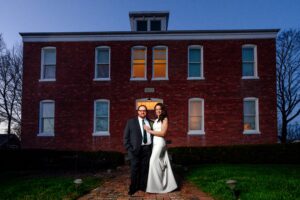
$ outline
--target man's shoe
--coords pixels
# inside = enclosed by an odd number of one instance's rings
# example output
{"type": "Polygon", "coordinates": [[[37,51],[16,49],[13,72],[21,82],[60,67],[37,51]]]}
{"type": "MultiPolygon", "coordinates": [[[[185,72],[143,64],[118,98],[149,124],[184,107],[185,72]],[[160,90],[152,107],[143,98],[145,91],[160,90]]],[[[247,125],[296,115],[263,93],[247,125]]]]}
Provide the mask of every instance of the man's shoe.
{"type": "Polygon", "coordinates": [[[129,190],[128,193],[128,195],[132,196],[136,191],[133,191],[129,190]]]}

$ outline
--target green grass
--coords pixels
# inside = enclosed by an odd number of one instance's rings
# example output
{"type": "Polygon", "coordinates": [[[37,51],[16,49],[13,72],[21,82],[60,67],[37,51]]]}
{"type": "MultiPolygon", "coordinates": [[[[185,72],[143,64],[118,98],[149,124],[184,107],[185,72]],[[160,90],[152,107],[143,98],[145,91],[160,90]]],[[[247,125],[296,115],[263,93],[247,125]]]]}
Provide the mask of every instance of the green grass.
{"type": "Polygon", "coordinates": [[[74,179],[72,176],[60,175],[29,175],[31,176],[18,175],[15,173],[10,173],[5,175],[0,176],[0,199],[3,200],[54,200],[62,200],[60,199],[68,200],[75,199],[79,197],[88,192],[94,188],[100,185],[101,181],[100,179],[92,176],[86,176],[82,178],[83,182],[77,189],[73,183],[74,179]]]}
{"type": "Polygon", "coordinates": [[[262,165],[222,164],[212,164],[210,165],[200,165],[191,169],[187,176],[187,179],[194,183],[204,191],[210,194],[217,200],[228,200],[233,199],[231,191],[227,186],[225,182],[229,179],[237,180],[237,189],[240,193],[240,200],[300,200],[300,165],[262,165]]]}

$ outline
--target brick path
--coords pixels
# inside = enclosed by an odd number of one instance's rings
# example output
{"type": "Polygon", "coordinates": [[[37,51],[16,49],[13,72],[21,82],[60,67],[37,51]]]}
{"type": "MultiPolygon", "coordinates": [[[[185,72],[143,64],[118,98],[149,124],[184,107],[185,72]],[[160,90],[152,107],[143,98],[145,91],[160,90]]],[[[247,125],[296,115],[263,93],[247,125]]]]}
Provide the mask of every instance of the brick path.
{"type": "Polygon", "coordinates": [[[128,187],[130,183],[130,179],[129,166],[121,166],[115,171],[109,172],[111,173],[99,174],[98,176],[104,179],[103,184],[99,187],[93,190],[88,194],[84,196],[79,198],[78,200],[134,200],[141,200],[145,199],[150,200],[214,200],[212,198],[192,185],[192,184],[185,181],[177,183],[181,188],[171,193],[163,194],[151,194],[139,191],[132,196],[127,195],[128,187]]]}

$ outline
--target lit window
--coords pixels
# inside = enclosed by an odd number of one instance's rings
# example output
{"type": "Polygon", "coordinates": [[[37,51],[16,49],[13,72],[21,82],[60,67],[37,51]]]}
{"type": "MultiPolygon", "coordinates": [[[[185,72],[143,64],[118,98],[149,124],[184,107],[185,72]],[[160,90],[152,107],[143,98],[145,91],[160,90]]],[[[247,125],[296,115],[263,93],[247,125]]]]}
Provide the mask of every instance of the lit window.
{"type": "Polygon", "coordinates": [[[146,48],[144,47],[133,47],[132,50],[132,67],[131,80],[146,80],[146,48]]]}
{"type": "Polygon", "coordinates": [[[168,66],[167,51],[167,47],[162,46],[158,46],[153,48],[153,79],[161,80],[165,80],[168,79],[168,66]]]}
{"type": "Polygon", "coordinates": [[[98,80],[110,80],[110,48],[108,47],[97,47],[96,50],[96,58],[95,75],[95,79],[98,80]]]}
{"type": "Polygon", "coordinates": [[[243,78],[247,79],[248,78],[257,78],[257,61],[256,50],[256,46],[254,45],[243,45],[242,50],[242,72],[243,78]]]}
{"type": "Polygon", "coordinates": [[[162,99],[152,98],[147,98],[149,99],[143,98],[145,99],[140,99],[136,100],[136,109],[141,105],[145,105],[147,108],[147,110],[154,110],[155,105],[158,103],[163,103],[163,100],[162,99]]]}
{"type": "Polygon", "coordinates": [[[198,46],[194,45],[193,46],[189,46],[188,51],[188,79],[198,79],[203,78],[203,50],[202,46],[198,46]]]}
{"type": "Polygon", "coordinates": [[[39,135],[50,135],[48,136],[54,135],[54,101],[52,100],[45,100],[40,102],[40,108],[39,127],[39,135]]]}
{"type": "Polygon", "coordinates": [[[41,80],[55,80],[56,74],[56,48],[54,47],[44,47],[42,50],[42,63],[41,76],[41,80]]]}
{"type": "Polygon", "coordinates": [[[94,103],[94,131],[93,135],[109,135],[109,110],[110,104],[108,100],[104,100],[96,100],[94,103]]]}
{"type": "Polygon", "coordinates": [[[259,122],[258,115],[258,99],[256,98],[245,98],[244,101],[243,109],[244,119],[244,133],[259,133],[258,120],[259,122]]]}
{"type": "Polygon", "coordinates": [[[191,98],[189,101],[189,119],[188,117],[189,123],[189,130],[188,134],[204,134],[204,100],[199,98],[191,98]]]}

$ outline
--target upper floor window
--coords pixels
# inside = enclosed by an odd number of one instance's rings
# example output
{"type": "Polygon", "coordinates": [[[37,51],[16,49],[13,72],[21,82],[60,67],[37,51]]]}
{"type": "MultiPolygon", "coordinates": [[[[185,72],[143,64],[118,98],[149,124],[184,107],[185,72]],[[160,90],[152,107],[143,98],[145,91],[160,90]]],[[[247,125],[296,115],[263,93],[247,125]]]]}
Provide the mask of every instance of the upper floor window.
{"type": "Polygon", "coordinates": [[[203,47],[198,45],[193,45],[188,47],[188,79],[203,79],[203,47]]]}
{"type": "Polygon", "coordinates": [[[103,99],[99,99],[94,102],[94,131],[93,135],[109,135],[109,122],[110,114],[109,108],[110,110],[110,104],[109,100],[103,99]]]}
{"type": "Polygon", "coordinates": [[[248,97],[250,98],[244,98],[243,106],[244,124],[244,134],[259,133],[259,114],[258,103],[258,99],[253,97],[248,97]]]}
{"type": "Polygon", "coordinates": [[[168,48],[164,46],[158,46],[153,48],[153,74],[152,79],[155,80],[167,80],[168,78],[168,48]]]}
{"type": "Polygon", "coordinates": [[[95,74],[95,79],[93,80],[110,80],[110,47],[104,46],[102,47],[97,47],[96,50],[95,54],[96,54],[95,74]]]}
{"type": "Polygon", "coordinates": [[[161,20],[151,20],[150,23],[150,30],[153,31],[160,31],[161,29],[161,20]]]}
{"type": "Polygon", "coordinates": [[[204,134],[204,100],[200,98],[192,98],[190,99],[189,100],[189,115],[188,113],[189,126],[188,124],[189,129],[188,134],[204,134]]]}
{"type": "Polygon", "coordinates": [[[146,80],[146,67],[147,59],[146,55],[147,55],[146,47],[141,46],[137,46],[132,48],[131,69],[131,80],[146,80]]]}
{"type": "Polygon", "coordinates": [[[137,20],[136,23],[136,30],[139,31],[147,31],[147,25],[148,27],[147,22],[147,20],[137,20]]]}
{"type": "Polygon", "coordinates": [[[42,61],[41,68],[41,80],[51,81],[55,80],[56,76],[56,48],[54,47],[46,47],[42,48],[42,53],[41,63],[42,61]]]}
{"type": "Polygon", "coordinates": [[[257,49],[255,45],[243,45],[242,50],[242,75],[244,79],[258,78],[257,71],[257,49]]]}
{"type": "Polygon", "coordinates": [[[39,123],[39,136],[54,136],[54,112],[55,108],[54,101],[52,100],[44,100],[40,102],[40,106],[39,123]]]}

